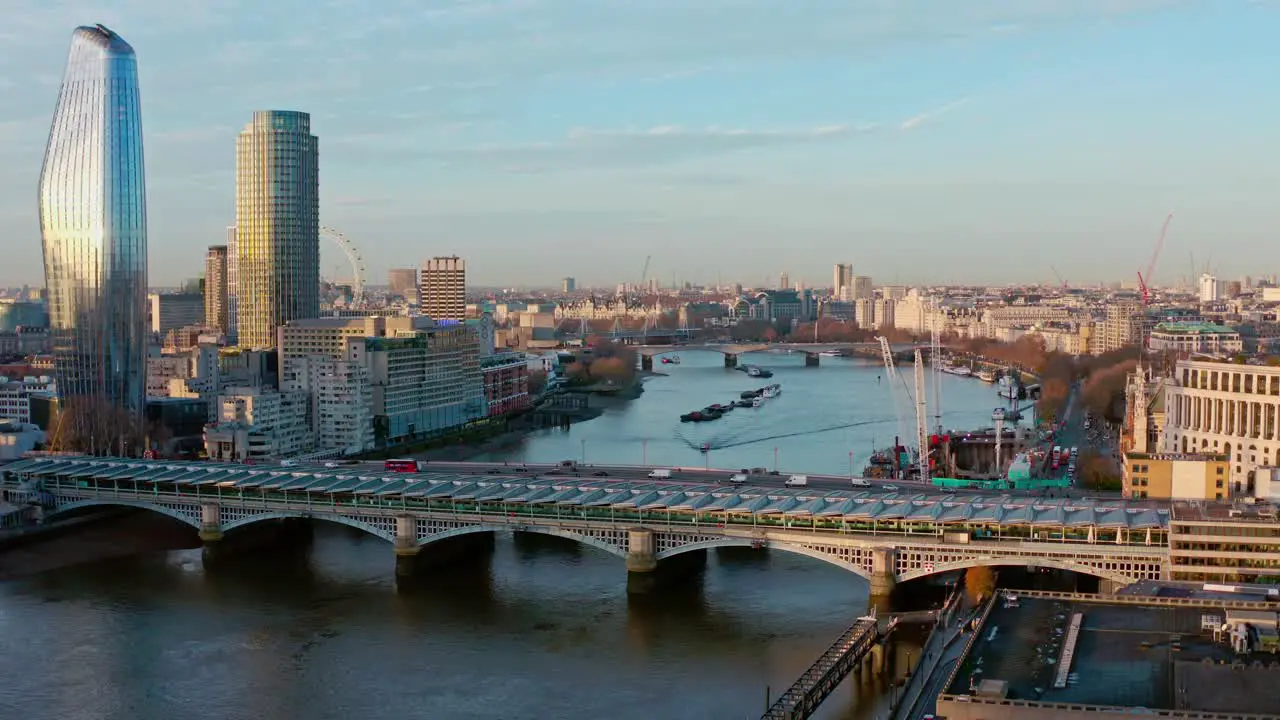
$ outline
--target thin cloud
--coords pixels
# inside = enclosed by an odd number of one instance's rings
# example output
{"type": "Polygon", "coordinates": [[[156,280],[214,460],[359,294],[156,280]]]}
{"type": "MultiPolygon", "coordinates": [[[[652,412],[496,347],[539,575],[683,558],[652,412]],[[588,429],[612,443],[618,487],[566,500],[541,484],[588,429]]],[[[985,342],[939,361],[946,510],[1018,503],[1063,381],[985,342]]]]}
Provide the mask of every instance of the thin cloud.
{"type": "Polygon", "coordinates": [[[924,112],[906,119],[899,124],[899,131],[909,131],[927,123],[934,122],[947,114],[967,105],[971,99],[966,97],[951,102],[932,110],[924,112]]]}

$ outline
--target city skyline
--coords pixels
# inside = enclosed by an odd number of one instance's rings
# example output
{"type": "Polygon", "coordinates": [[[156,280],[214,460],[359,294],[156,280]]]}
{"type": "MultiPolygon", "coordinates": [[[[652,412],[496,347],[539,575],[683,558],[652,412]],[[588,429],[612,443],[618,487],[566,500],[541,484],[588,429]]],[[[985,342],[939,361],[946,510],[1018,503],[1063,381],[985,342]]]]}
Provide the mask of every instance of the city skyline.
{"type": "MultiPolygon", "coordinates": [[[[1066,246],[1076,251],[1052,260],[1069,282],[1131,281],[1148,260],[1164,213],[1179,212],[1152,283],[1169,286],[1188,273],[1187,253],[1209,255],[1224,278],[1280,265],[1280,252],[1267,240],[1270,170],[1255,149],[1268,146],[1267,100],[1256,97],[1279,63],[1267,44],[1278,28],[1274,5],[1259,2],[1210,7],[1152,0],[1022,3],[992,0],[922,13],[872,8],[870,3],[801,3],[797,11],[770,15],[758,3],[717,1],[695,7],[664,5],[638,10],[617,4],[600,13],[580,2],[443,3],[430,10],[391,6],[374,18],[334,3],[300,18],[286,3],[246,22],[249,5],[235,2],[194,10],[145,1],[84,19],[72,9],[26,3],[6,32],[0,69],[8,102],[0,114],[0,236],[18,250],[0,273],[0,285],[19,285],[39,277],[29,190],[38,171],[43,119],[54,97],[65,29],[95,19],[122,30],[147,51],[148,117],[152,183],[152,275],[159,285],[197,274],[206,247],[219,242],[234,209],[234,138],[244,116],[258,109],[288,107],[310,112],[327,145],[320,217],[360,246],[372,278],[401,263],[452,253],[472,258],[476,285],[553,285],[570,273],[586,287],[636,281],[645,255],[654,255],[652,277],[705,282],[774,278],[784,265],[793,281],[821,286],[833,263],[857,259],[855,273],[906,283],[1054,281],[1045,258],[1066,246]]],[[[324,247],[322,268],[345,267],[336,249],[324,247]]]]}

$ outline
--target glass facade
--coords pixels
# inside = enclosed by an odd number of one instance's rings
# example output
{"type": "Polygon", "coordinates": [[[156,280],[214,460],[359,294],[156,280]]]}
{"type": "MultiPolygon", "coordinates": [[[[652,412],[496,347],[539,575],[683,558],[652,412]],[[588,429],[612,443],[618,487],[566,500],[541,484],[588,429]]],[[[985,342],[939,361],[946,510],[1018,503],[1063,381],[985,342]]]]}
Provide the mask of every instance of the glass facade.
{"type": "Polygon", "coordinates": [[[318,140],[310,131],[310,114],[293,111],[258,111],[237,139],[235,253],[237,340],[241,347],[261,349],[275,347],[277,328],[291,320],[316,318],[319,314],[319,255],[318,140]]]}
{"type": "Polygon", "coordinates": [[[144,410],[147,336],[147,233],[143,150],[136,57],[130,44],[101,25],[75,29],[40,176],[38,195],[51,330],[59,395],[97,398],[141,416],[144,410]]]}

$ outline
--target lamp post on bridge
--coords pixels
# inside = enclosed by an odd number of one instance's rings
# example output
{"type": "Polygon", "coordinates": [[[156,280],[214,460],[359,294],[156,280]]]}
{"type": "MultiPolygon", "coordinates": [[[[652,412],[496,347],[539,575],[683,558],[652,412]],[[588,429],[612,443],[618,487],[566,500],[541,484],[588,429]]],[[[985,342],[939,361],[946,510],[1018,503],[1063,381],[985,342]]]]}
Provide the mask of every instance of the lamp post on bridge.
{"type": "Polygon", "coordinates": [[[775,474],[778,472],[778,448],[774,446],[773,451],[774,457],[773,470],[775,474]]]}
{"type": "Polygon", "coordinates": [[[648,466],[647,459],[647,439],[642,439],[642,466],[646,467],[648,466]]]}
{"type": "Polygon", "coordinates": [[[586,464],[586,438],[581,439],[581,462],[584,466],[586,464]]]}
{"type": "Polygon", "coordinates": [[[850,450],[848,454],[849,466],[849,475],[851,478],[854,477],[854,452],[850,450]]]}

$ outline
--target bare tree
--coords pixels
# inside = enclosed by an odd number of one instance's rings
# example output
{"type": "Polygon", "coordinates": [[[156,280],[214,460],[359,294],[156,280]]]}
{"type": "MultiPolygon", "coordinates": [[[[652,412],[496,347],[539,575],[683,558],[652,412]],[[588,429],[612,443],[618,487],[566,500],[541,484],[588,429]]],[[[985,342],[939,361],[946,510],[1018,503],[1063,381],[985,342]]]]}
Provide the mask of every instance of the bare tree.
{"type": "Polygon", "coordinates": [[[131,457],[140,455],[146,448],[147,435],[141,421],[130,412],[114,405],[104,398],[86,397],[75,397],[64,400],[53,425],[53,435],[50,440],[50,449],[59,452],[70,452],[101,456],[118,456],[131,457]]]}

